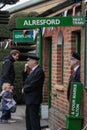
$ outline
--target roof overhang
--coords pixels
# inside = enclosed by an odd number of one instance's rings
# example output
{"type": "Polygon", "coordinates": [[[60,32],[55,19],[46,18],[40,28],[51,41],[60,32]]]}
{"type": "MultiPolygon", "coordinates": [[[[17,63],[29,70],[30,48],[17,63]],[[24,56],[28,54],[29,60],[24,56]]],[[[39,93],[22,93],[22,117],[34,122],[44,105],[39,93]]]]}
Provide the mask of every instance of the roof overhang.
{"type": "Polygon", "coordinates": [[[67,2],[67,0],[61,3],[58,3],[55,7],[51,7],[53,8],[47,10],[39,15],[40,16],[42,17],[47,16],[55,16],[68,9],[70,9],[76,4],[76,6],[80,6],[81,5],[81,1],[83,0],[79,0],[79,2],[75,3],[73,0],[68,0],[67,2]]]}

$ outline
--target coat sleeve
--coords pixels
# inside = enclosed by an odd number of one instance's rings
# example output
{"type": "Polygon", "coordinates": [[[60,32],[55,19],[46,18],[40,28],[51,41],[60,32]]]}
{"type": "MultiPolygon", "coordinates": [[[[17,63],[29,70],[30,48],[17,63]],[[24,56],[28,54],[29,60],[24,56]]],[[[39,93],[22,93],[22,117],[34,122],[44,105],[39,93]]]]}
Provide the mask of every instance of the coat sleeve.
{"type": "Polygon", "coordinates": [[[9,78],[9,72],[11,67],[11,63],[10,60],[6,60],[3,65],[3,69],[2,78],[5,82],[9,82],[8,79],[9,81],[8,76],[9,78]]]}
{"type": "Polygon", "coordinates": [[[25,81],[28,75],[28,74],[27,70],[26,72],[22,71],[22,75],[23,83],[23,85],[25,81]]]}

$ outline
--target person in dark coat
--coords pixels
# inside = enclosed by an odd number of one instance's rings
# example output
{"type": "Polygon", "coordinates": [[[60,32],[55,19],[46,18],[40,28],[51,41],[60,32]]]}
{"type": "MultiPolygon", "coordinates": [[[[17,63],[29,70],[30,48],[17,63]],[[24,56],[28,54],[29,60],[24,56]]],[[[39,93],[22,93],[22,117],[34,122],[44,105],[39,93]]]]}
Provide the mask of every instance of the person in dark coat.
{"type": "Polygon", "coordinates": [[[70,61],[71,71],[72,69],[71,74],[69,80],[67,92],[67,97],[68,101],[70,101],[71,89],[71,83],[74,82],[80,82],[80,55],[78,53],[74,52],[73,52],[71,56],[70,61]]]}
{"type": "Polygon", "coordinates": [[[18,60],[20,53],[18,50],[13,50],[9,53],[11,54],[3,59],[2,70],[1,75],[0,86],[2,86],[2,84],[6,82],[12,84],[10,85],[14,85],[15,76],[14,63],[17,59],[18,60]]]}
{"type": "Polygon", "coordinates": [[[23,91],[24,93],[25,102],[26,106],[26,130],[41,130],[40,125],[40,105],[42,102],[42,94],[44,79],[44,72],[43,70],[38,64],[39,57],[35,56],[29,56],[27,63],[25,64],[24,73],[25,78],[23,91]],[[31,71],[30,70],[30,74],[26,72],[27,68],[28,67],[29,67],[31,71]]]}
{"type": "MultiPolygon", "coordinates": [[[[14,66],[14,62],[19,59],[20,52],[17,50],[13,50],[9,53],[11,54],[3,59],[2,69],[0,83],[0,87],[2,87],[3,83],[8,83],[13,87],[14,87],[15,73],[14,66]]],[[[9,111],[9,119],[11,119],[11,114],[9,111]]]]}

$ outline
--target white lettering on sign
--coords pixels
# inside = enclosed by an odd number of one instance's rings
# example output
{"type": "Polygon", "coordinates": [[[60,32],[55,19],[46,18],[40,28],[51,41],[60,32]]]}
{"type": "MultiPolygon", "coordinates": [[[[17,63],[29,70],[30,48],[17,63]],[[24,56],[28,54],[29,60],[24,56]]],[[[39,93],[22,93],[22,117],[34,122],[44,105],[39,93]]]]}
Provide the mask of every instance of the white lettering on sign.
{"type": "Polygon", "coordinates": [[[74,100],[76,98],[76,94],[77,86],[73,88],[73,92],[72,97],[74,100]]]}
{"type": "Polygon", "coordinates": [[[83,25],[84,23],[83,19],[81,18],[73,18],[73,24],[78,25],[83,25]]]}
{"type": "Polygon", "coordinates": [[[76,108],[75,112],[76,110],[75,114],[76,112],[75,116],[78,117],[79,116],[80,106],[79,104],[76,104],[76,108]]]}
{"type": "Polygon", "coordinates": [[[16,35],[15,36],[16,40],[18,37],[18,39],[21,38],[32,38],[32,35],[27,35],[23,36],[23,35],[18,34],[16,35]]]}
{"type": "Polygon", "coordinates": [[[74,111],[75,111],[75,100],[72,100],[72,106],[71,110],[74,111]]]}
{"type": "Polygon", "coordinates": [[[74,110],[72,113],[71,111],[71,115],[75,115],[75,114],[74,110]]]}
{"type": "Polygon", "coordinates": [[[51,19],[46,20],[48,19],[44,19],[42,20],[35,20],[29,21],[31,20],[25,20],[23,25],[25,26],[28,25],[33,25],[31,26],[40,25],[46,25],[44,24],[51,25],[56,25],[60,24],[60,20],[59,19],[55,19],[49,20],[51,19]]]}
{"type": "Polygon", "coordinates": [[[73,115],[75,115],[76,107],[76,103],[75,99],[76,101],[76,96],[77,86],[75,86],[73,87],[72,96],[72,100],[71,113],[73,115]]]}
{"type": "Polygon", "coordinates": [[[73,84],[72,89],[71,101],[70,108],[70,114],[75,117],[79,117],[80,113],[80,101],[79,103],[80,97],[79,98],[80,94],[80,90],[81,92],[80,87],[77,83],[75,84],[73,84]]]}

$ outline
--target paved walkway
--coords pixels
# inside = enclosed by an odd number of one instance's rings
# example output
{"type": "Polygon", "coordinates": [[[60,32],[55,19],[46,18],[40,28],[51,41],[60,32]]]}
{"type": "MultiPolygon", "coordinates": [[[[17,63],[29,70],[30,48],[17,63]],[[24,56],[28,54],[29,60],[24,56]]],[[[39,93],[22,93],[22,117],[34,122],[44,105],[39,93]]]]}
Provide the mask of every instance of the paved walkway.
{"type": "MultiPolygon", "coordinates": [[[[0,130],[26,130],[25,121],[25,106],[17,106],[17,109],[16,113],[12,113],[12,118],[16,120],[16,123],[6,124],[0,124],[0,130]]],[[[41,120],[41,124],[42,130],[46,130],[47,129],[43,129],[48,126],[48,124],[47,120],[41,120]]],[[[0,114],[1,116],[1,111],[0,114]]]]}

